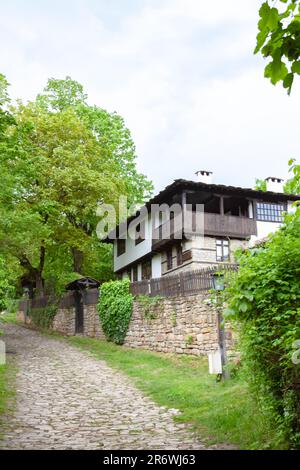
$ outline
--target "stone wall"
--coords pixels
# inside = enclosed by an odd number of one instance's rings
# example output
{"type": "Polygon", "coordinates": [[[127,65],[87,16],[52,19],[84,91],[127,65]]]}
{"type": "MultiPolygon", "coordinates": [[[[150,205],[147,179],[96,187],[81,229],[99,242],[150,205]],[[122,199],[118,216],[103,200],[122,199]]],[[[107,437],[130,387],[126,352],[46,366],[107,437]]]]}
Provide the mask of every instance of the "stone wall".
{"type": "Polygon", "coordinates": [[[75,334],[75,310],[74,306],[69,308],[59,308],[56,315],[55,315],[52,326],[52,329],[65,335],[70,336],[75,334]]]}
{"type": "MultiPolygon", "coordinates": [[[[84,319],[83,323],[84,327],[83,334],[84,336],[95,337],[105,339],[104,333],[103,333],[96,304],[92,304],[88,305],[84,305],[84,319]]],[[[61,333],[68,336],[75,335],[75,307],[69,308],[60,308],[57,313],[55,317],[53,322],[52,329],[61,333]]]]}
{"type": "MultiPolygon", "coordinates": [[[[172,275],[177,273],[201,269],[220,264],[217,260],[216,253],[216,243],[217,237],[207,236],[196,236],[191,239],[183,242],[183,251],[191,251],[191,258],[179,265],[177,265],[177,253],[175,244],[172,248],[172,260],[173,268],[167,271],[167,257],[166,252],[162,252],[161,256],[162,264],[162,275],[172,275]]],[[[249,244],[248,240],[236,239],[230,239],[229,257],[228,262],[235,263],[235,250],[242,248],[247,248],[249,244]]]]}
{"type": "MultiPolygon", "coordinates": [[[[59,307],[53,321],[52,330],[56,331],[68,336],[75,335],[75,318],[76,314],[74,305],[69,307],[59,307]]],[[[84,322],[83,320],[84,328],[83,335],[93,337],[97,337],[102,339],[106,339],[102,330],[98,312],[97,311],[97,304],[84,304],[84,322]]],[[[30,324],[31,320],[30,316],[26,314],[28,307],[27,302],[21,301],[17,315],[17,320],[23,323],[30,324]]]]}
{"type": "MultiPolygon", "coordinates": [[[[218,349],[218,341],[217,312],[207,303],[209,295],[198,294],[184,297],[173,297],[160,300],[150,311],[145,313],[145,307],[138,301],[134,302],[133,314],[125,340],[124,345],[128,347],[146,349],[160,352],[199,355],[205,355],[218,349]]],[[[232,327],[227,326],[226,333],[226,345],[229,358],[234,354],[235,342],[232,327]]]]}
{"type": "Polygon", "coordinates": [[[105,336],[102,330],[101,324],[98,311],[97,310],[97,305],[93,304],[89,304],[91,305],[84,305],[84,335],[87,336],[92,337],[96,337],[100,339],[105,339],[105,336]]]}
{"type": "MultiPolygon", "coordinates": [[[[124,344],[126,347],[145,349],[159,352],[198,355],[205,355],[218,349],[218,338],[217,313],[209,303],[209,293],[196,295],[172,297],[161,299],[148,311],[138,300],[134,301],[132,316],[124,344]]],[[[53,322],[52,329],[68,336],[75,335],[75,306],[59,308],[53,322]]],[[[101,326],[96,304],[84,304],[84,330],[83,335],[105,339],[101,326]]],[[[236,334],[228,322],[225,326],[225,333],[228,358],[237,356],[236,345],[236,334]]],[[[25,303],[19,311],[17,317],[19,321],[30,323],[30,317],[26,314],[25,303]]]]}

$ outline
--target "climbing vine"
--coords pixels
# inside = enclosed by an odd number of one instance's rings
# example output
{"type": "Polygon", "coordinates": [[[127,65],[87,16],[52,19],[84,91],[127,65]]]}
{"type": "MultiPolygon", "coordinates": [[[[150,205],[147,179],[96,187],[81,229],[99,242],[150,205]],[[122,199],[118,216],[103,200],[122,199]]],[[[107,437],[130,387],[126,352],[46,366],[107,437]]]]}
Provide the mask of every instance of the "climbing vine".
{"type": "Polygon", "coordinates": [[[51,328],[54,318],[57,312],[57,306],[58,305],[54,304],[53,305],[49,305],[45,307],[36,308],[30,309],[29,314],[30,317],[33,324],[38,327],[43,329],[47,329],[51,328]]]}
{"type": "Polygon", "coordinates": [[[126,279],[121,281],[112,281],[103,283],[101,287],[100,298],[98,305],[98,310],[103,331],[107,339],[116,343],[117,344],[123,344],[128,328],[132,313],[133,303],[133,296],[130,291],[130,281],[126,279]]]}
{"type": "Polygon", "coordinates": [[[157,318],[160,312],[161,313],[163,309],[162,303],[161,305],[160,301],[162,300],[162,296],[157,296],[151,297],[147,295],[140,295],[136,298],[142,308],[143,314],[145,319],[153,320],[157,318]]]}

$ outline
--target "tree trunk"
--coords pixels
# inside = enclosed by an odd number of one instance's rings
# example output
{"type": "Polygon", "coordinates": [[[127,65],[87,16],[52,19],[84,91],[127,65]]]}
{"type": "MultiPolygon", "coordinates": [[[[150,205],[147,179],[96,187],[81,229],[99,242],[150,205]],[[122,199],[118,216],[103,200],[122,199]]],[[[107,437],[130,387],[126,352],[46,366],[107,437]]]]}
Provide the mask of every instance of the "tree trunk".
{"type": "Polygon", "coordinates": [[[73,268],[74,272],[82,274],[83,266],[84,255],[82,251],[76,248],[72,248],[73,266],[73,268]]]}
{"type": "Polygon", "coordinates": [[[31,284],[30,289],[32,292],[35,285],[34,297],[44,296],[44,285],[43,272],[45,261],[45,255],[46,251],[44,246],[40,246],[40,259],[38,268],[33,267],[27,256],[23,254],[20,258],[20,262],[21,266],[25,268],[27,271],[26,277],[28,281],[28,284],[31,284]]]}
{"type": "Polygon", "coordinates": [[[42,273],[37,270],[35,272],[35,277],[36,289],[35,291],[36,295],[34,296],[39,297],[43,297],[44,295],[44,281],[42,275],[42,273]]]}

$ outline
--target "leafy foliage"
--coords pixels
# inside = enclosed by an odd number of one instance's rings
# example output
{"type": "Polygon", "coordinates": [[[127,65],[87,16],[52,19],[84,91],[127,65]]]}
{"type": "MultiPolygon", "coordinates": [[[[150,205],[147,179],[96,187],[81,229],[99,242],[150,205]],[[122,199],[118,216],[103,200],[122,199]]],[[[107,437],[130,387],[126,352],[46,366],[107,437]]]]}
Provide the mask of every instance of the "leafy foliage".
{"type": "Polygon", "coordinates": [[[14,287],[17,278],[20,274],[20,270],[16,261],[10,257],[4,257],[0,252],[0,311],[8,308],[10,301],[15,295],[15,287],[14,287]]]}
{"type": "Polygon", "coordinates": [[[258,24],[257,45],[256,43],[255,53],[261,52],[263,57],[272,59],[265,67],[265,77],[269,78],[274,85],[280,80],[290,95],[295,75],[300,75],[300,0],[280,0],[280,4],[273,0],[268,0],[263,3],[259,11],[260,18],[258,24]]]}
{"type": "Polygon", "coordinates": [[[159,302],[163,299],[162,298],[161,296],[157,296],[151,297],[147,295],[140,295],[136,298],[142,308],[143,312],[145,318],[151,320],[156,319],[163,309],[163,305],[159,302]]]}
{"type": "Polygon", "coordinates": [[[38,308],[34,308],[29,311],[29,315],[31,319],[33,324],[38,327],[44,329],[49,329],[52,325],[53,320],[57,312],[57,305],[53,304],[45,307],[38,308]]]}
{"type": "Polygon", "coordinates": [[[119,195],[128,196],[128,204],[137,203],[148,197],[152,189],[152,184],[136,170],[136,157],[134,144],[122,118],[115,113],[109,113],[101,108],[87,104],[87,98],[80,84],[68,77],[64,80],[50,79],[43,93],[26,105],[19,101],[15,107],[10,106],[7,91],[7,80],[0,74],[0,167],[2,182],[0,189],[0,252],[4,258],[14,258],[21,268],[22,284],[35,286],[35,294],[61,292],[64,284],[81,276],[89,275],[103,281],[113,278],[111,247],[101,244],[96,235],[97,216],[96,211],[98,205],[104,202],[118,208],[119,195]]]}
{"type": "Polygon", "coordinates": [[[268,190],[267,189],[267,184],[266,180],[258,179],[255,180],[255,185],[254,189],[264,191],[268,190]]]}
{"type": "Polygon", "coordinates": [[[4,75],[0,73],[0,106],[2,106],[7,103],[9,102],[8,88],[9,84],[4,75]]]}
{"type": "Polygon", "coordinates": [[[240,256],[240,268],[228,288],[226,293],[228,304],[227,315],[237,319],[241,326],[243,362],[247,368],[249,381],[260,402],[264,409],[272,413],[278,430],[278,439],[285,439],[291,448],[300,448],[300,366],[292,363],[293,343],[300,338],[300,208],[294,215],[287,216],[285,225],[274,234],[264,247],[249,250],[240,256]]]}
{"type": "Polygon", "coordinates": [[[289,162],[290,168],[290,172],[292,172],[293,176],[293,177],[286,182],[284,189],[286,193],[291,194],[300,194],[300,165],[296,163],[296,159],[291,159],[289,162]]]}
{"type": "MultiPolygon", "coordinates": [[[[288,163],[289,167],[289,171],[293,174],[293,177],[286,181],[284,185],[284,193],[289,194],[296,194],[296,195],[300,194],[300,165],[296,163],[296,159],[290,159],[288,163]]],[[[265,180],[261,179],[256,179],[255,184],[255,189],[258,190],[266,191],[267,189],[267,184],[265,180]]]]}
{"type": "Polygon", "coordinates": [[[130,291],[130,281],[126,279],[121,281],[110,281],[101,285],[100,298],[98,305],[98,310],[103,330],[108,340],[116,343],[117,344],[123,344],[127,332],[132,313],[133,301],[133,297],[130,291]]]}

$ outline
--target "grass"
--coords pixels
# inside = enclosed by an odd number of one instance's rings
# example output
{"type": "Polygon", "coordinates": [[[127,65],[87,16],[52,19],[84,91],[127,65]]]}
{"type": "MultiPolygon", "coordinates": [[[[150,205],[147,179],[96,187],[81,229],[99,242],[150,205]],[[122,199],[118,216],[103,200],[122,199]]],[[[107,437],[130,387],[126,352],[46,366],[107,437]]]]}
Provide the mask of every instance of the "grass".
{"type": "Polygon", "coordinates": [[[3,324],[4,323],[17,323],[16,317],[17,311],[17,305],[19,301],[17,300],[10,300],[8,304],[7,309],[1,312],[0,310],[0,326],[2,321],[3,324]]]}
{"type": "MultiPolygon", "coordinates": [[[[10,412],[14,406],[14,400],[15,392],[14,381],[16,373],[16,366],[10,362],[6,362],[6,364],[0,364],[0,427],[3,423],[3,416],[10,412]]],[[[1,323],[16,323],[16,302],[12,301],[9,305],[7,310],[0,313],[0,341],[1,339],[2,332],[1,329],[1,323]]],[[[0,430],[0,438],[1,436],[1,428],[0,430]]]]}
{"type": "Polygon", "coordinates": [[[8,363],[9,364],[0,365],[0,426],[2,423],[2,416],[10,410],[12,404],[12,400],[14,396],[13,379],[15,372],[15,367],[8,363]]]}
{"type": "Polygon", "coordinates": [[[174,418],[180,421],[191,423],[194,429],[208,444],[221,443],[226,443],[241,449],[254,449],[275,448],[276,431],[272,427],[265,416],[260,414],[248,391],[247,386],[241,377],[237,376],[224,383],[217,383],[215,377],[208,374],[208,365],[206,359],[188,356],[168,355],[139,350],[134,350],[96,339],[84,337],[71,337],[66,340],[79,348],[89,351],[99,359],[104,360],[112,367],[120,370],[133,379],[135,385],[160,405],[181,410],[181,415],[174,418]]]}

